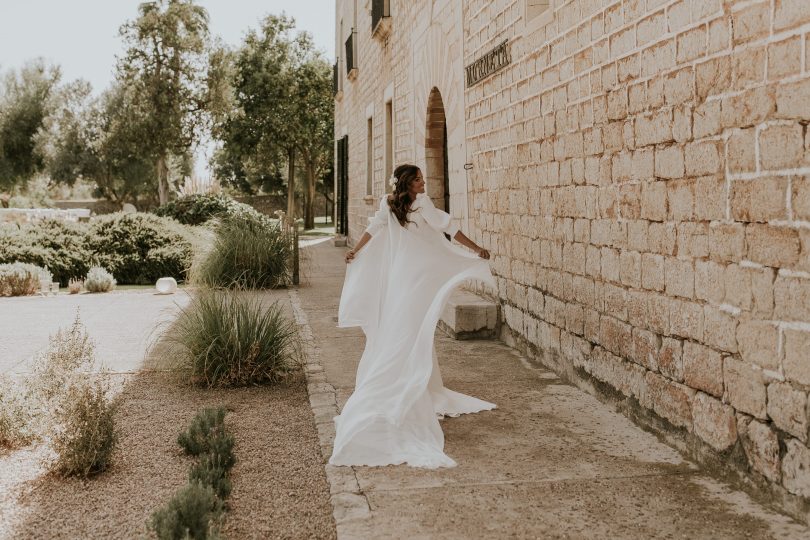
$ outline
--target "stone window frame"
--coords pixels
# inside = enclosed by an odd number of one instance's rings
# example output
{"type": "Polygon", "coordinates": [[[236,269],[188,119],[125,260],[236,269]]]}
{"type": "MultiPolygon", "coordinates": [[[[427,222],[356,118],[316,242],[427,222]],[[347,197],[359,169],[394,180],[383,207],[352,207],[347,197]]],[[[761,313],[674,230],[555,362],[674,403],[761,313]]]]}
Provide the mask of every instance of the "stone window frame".
{"type": "Polygon", "coordinates": [[[524,34],[529,35],[543,27],[553,20],[555,8],[555,0],[548,0],[548,6],[545,11],[544,11],[530,20],[527,19],[527,14],[530,0],[523,0],[523,11],[522,16],[524,23],[524,34]]]}

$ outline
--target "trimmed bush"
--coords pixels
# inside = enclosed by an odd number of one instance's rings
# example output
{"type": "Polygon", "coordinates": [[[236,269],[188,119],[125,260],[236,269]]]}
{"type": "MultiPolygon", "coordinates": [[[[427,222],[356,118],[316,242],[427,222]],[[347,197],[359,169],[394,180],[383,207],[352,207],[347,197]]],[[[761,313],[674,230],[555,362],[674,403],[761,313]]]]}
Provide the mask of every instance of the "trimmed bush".
{"type": "Polygon", "coordinates": [[[110,292],[116,285],[116,281],[111,273],[110,273],[104,268],[96,266],[90,269],[84,281],[84,286],[89,293],[110,292]]]}
{"type": "Polygon", "coordinates": [[[187,430],[178,436],[178,443],[184,450],[187,454],[197,456],[210,450],[210,440],[213,433],[224,430],[224,419],[226,412],[224,408],[206,408],[198,412],[192,420],[187,430]]]}
{"type": "Polygon", "coordinates": [[[222,221],[217,229],[213,247],[209,254],[196,265],[192,272],[194,281],[207,286],[246,289],[265,289],[288,286],[291,282],[293,251],[292,238],[278,226],[263,216],[240,215],[230,217],[222,221]]]}
{"type": "Polygon", "coordinates": [[[87,273],[90,255],[85,246],[85,238],[88,227],[84,224],[67,222],[59,220],[45,220],[34,223],[28,223],[20,225],[0,225],[0,263],[25,262],[48,268],[52,273],[55,280],[65,287],[71,278],[81,277],[87,273]]]}
{"type": "Polygon", "coordinates": [[[153,514],[150,526],[160,540],[178,540],[189,539],[202,540],[218,536],[216,532],[216,523],[223,511],[223,504],[212,487],[198,482],[194,482],[187,485],[179,491],[175,495],[164,507],[153,514]]]}
{"type": "Polygon", "coordinates": [[[159,216],[172,218],[183,224],[190,225],[200,225],[213,218],[227,215],[238,203],[228,196],[220,194],[192,194],[177,199],[155,209],[154,213],[159,216]]]}
{"type": "Polygon", "coordinates": [[[46,281],[50,284],[52,277],[50,273],[45,269],[33,264],[25,263],[13,263],[11,264],[0,264],[0,296],[23,296],[36,294],[40,289],[40,285],[41,281],[46,281]]]}
{"type": "Polygon", "coordinates": [[[136,213],[128,214],[118,213],[98,218],[92,223],[87,240],[87,247],[95,263],[109,270],[121,283],[132,284],[151,284],[161,277],[173,277],[179,280],[184,280],[193,258],[192,244],[187,238],[183,226],[170,219],[144,213],[136,213]]]}
{"type": "Polygon", "coordinates": [[[284,315],[278,302],[266,307],[259,298],[236,291],[203,289],[184,309],[166,335],[180,366],[190,369],[193,380],[206,386],[240,386],[281,380],[298,367],[299,343],[296,325],[284,315]]]}

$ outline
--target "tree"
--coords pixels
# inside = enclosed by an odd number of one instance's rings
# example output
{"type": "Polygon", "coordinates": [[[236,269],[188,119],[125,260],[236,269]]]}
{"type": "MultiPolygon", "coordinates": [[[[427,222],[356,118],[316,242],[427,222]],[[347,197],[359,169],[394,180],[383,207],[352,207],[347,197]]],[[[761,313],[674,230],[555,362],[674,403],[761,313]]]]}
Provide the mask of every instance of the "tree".
{"type": "Polygon", "coordinates": [[[217,125],[215,134],[223,144],[215,159],[215,171],[225,182],[250,192],[279,177],[284,163],[287,175],[288,215],[295,216],[296,166],[299,158],[303,161],[306,181],[304,192],[305,223],[310,227],[315,223],[313,205],[317,178],[323,174],[330,160],[332,128],[331,68],[315,49],[311,38],[305,31],[293,35],[294,20],[288,17],[271,15],[262,20],[260,31],[250,30],[241,47],[235,54],[232,77],[234,111],[217,125]]]}
{"type": "Polygon", "coordinates": [[[297,87],[301,113],[298,118],[300,134],[297,140],[306,171],[306,178],[304,212],[304,228],[309,229],[314,228],[314,202],[316,191],[316,179],[322,177],[330,167],[332,162],[333,108],[332,83],[332,67],[318,55],[313,55],[304,62],[297,71],[297,87]]]}
{"type": "MultiPolygon", "coordinates": [[[[93,101],[89,99],[89,88],[77,83],[66,88],[62,104],[46,122],[47,130],[41,134],[40,145],[52,180],[71,185],[80,178],[95,182],[96,194],[120,205],[128,202],[138,205],[155,203],[157,199],[154,187],[157,179],[153,155],[148,144],[150,121],[142,116],[129,89],[116,84],[93,101]]],[[[170,157],[166,162],[177,162],[170,157]]]]}
{"type": "Polygon", "coordinates": [[[118,82],[132,93],[132,106],[137,109],[137,116],[145,121],[149,138],[142,141],[154,157],[154,165],[160,203],[165,204],[169,197],[169,161],[171,155],[182,156],[189,153],[206,123],[206,112],[213,98],[212,89],[220,88],[215,73],[209,72],[209,40],[207,11],[190,0],[157,0],[140,4],[138,18],[122,26],[120,32],[129,48],[118,64],[118,82]]]}
{"type": "Polygon", "coordinates": [[[17,73],[12,71],[5,76],[0,99],[0,189],[8,189],[25,182],[42,169],[44,160],[37,149],[36,136],[53,105],[52,100],[54,90],[60,79],[60,70],[56,67],[47,65],[40,59],[27,64],[17,73]]]}
{"type": "Polygon", "coordinates": [[[72,185],[82,175],[87,157],[87,143],[84,127],[88,109],[91,105],[92,87],[87,81],[77,80],[56,90],[55,106],[49,115],[44,120],[40,129],[35,138],[37,151],[43,161],[43,167],[52,181],[72,185]]]}
{"type": "Polygon", "coordinates": [[[288,191],[290,186],[294,186],[295,162],[294,120],[296,112],[293,98],[293,40],[290,34],[295,25],[291,18],[270,15],[262,21],[260,31],[249,30],[240,49],[234,54],[231,78],[233,89],[233,110],[216,125],[214,133],[223,143],[215,159],[215,170],[224,182],[250,194],[279,176],[282,168],[280,164],[286,160],[288,191]]]}

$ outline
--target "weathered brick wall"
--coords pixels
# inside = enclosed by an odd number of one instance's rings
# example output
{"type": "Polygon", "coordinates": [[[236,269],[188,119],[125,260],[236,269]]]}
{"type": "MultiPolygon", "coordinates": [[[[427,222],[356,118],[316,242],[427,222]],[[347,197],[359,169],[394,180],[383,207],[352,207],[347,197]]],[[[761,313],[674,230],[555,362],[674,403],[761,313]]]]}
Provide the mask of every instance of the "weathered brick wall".
{"type": "Polygon", "coordinates": [[[790,506],[806,513],[810,487],[810,451],[808,447],[808,394],[810,383],[810,89],[807,61],[810,2],[803,0],[555,0],[553,20],[533,34],[524,35],[521,2],[465,1],[465,65],[508,37],[512,45],[512,66],[467,91],[467,142],[474,164],[470,190],[477,236],[491,249],[509,337],[533,350],[570,377],[616,393],[620,400],[650,411],[681,431],[686,440],[697,441],[769,482],[790,506]]]}

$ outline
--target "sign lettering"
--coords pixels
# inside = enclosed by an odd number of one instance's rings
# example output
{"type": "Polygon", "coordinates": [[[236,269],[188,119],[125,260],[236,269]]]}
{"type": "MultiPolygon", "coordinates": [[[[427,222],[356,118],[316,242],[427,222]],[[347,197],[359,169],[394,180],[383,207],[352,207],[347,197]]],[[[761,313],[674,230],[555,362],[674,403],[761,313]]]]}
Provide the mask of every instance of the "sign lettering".
{"type": "Polygon", "coordinates": [[[511,53],[508,43],[508,39],[504,41],[465,68],[466,74],[466,87],[470,87],[498,71],[507,65],[511,62],[511,53]]]}

